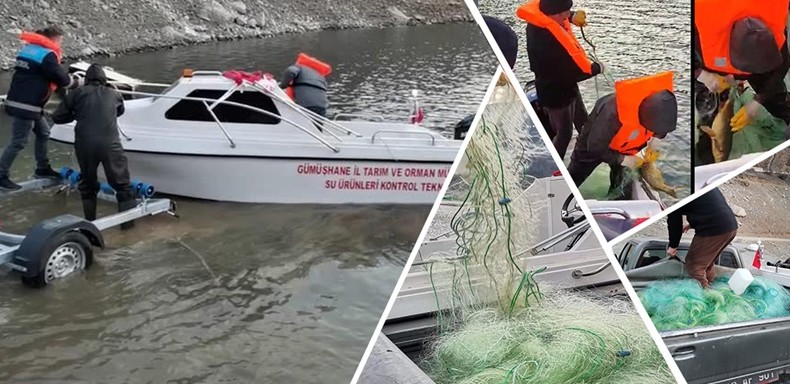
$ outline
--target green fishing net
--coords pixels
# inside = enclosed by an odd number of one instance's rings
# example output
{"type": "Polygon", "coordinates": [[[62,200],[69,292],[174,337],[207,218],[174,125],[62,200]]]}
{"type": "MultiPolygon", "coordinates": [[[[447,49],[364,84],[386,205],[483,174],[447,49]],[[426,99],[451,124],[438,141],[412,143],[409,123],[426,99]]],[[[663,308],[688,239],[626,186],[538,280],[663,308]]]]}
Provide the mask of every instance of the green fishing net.
{"type": "Polygon", "coordinates": [[[587,293],[557,292],[547,294],[541,302],[519,310],[511,316],[505,316],[495,309],[484,309],[470,312],[455,330],[440,337],[434,346],[426,364],[426,371],[437,384],[450,383],[476,384],[517,383],[668,383],[674,382],[668,369],[640,319],[626,300],[587,293]]]}
{"type": "MultiPolygon", "coordinates": [[[[771,149],[785,141],[785,130],[786,124],[780,119],[774,117],[767,112],[764,108],[761,108],[751,124],[745,127],[740,131],[733,134],[732,147],[730,154],[729,159],[736,159],[747,154],[761,152],[771,149]]],[[[735,114],[744,105],[753,100],[755,93],[750,89],[740,95],[736,92],[731,92],[730,97],[733,97],[735,114]]]]}
{"type": "Polygon", "coordinates": [[[672,279],[654,282],[648,285],[646,289],[639,293],[639,297],[651,319],[659,331],[666,331],[733,323],[754,320],[790,316],[790,293],[782,286],[770,280],[758,276],[740,297],[729,288],[727,282],[728,278],[717,278],[711,289],[704,290],[697,281],[692,279],[672,279]]]}
{"type": "Polygon", "coordinates": [[[490,101],[465,151],[467,162],[461,170],[466,181],[465,191],[450,222],[455,238],[456,252],[438,251],[426,258],[430,261],[423,271],[428,275],[436,304],[437,328],[434,337],[424,352],[421,366],[436,383],[486,384],[503,383],[674,383],[672,375],[632,304],[627,299],[581,291],[550,290],[534,278],[547,269],[532,264],[529,250],[540,240],[539,227],[545,226],[550,210],[546,203],[547,190],[532,186],[525,189],[520,178],[524,168],[533,164],[537,154],[546,149],[530,147],[523,124],[526,112],[512,88],[499,90],[501,94],[490,101]]]}

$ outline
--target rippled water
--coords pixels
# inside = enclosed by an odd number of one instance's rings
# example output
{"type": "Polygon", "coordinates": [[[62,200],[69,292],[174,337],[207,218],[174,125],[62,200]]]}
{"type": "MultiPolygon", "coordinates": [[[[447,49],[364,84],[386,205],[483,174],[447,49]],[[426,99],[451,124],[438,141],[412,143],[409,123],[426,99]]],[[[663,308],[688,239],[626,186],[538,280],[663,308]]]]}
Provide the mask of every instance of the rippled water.
{"type": "MultiPolygon", "coordinates": [[[[0,382],[94,382],[131,383],[254,382],[343,383],[350,379],[427,216],[430,207],[244,205],[177,199],[181,218],[155,217],[140,220],[132,232],[107,231],[108,249],[99,252],[95,266],[85,273],[43,290],[26,289],[11,273],[0,276],[0,382]]],[[[331,108],[378,113],[395,118],[406,118],[410,90],[416,86],[424,91],[428,125],[443,130],[477,109],[495,68],[494,60],[475,24],[323,32],[174,49],[169,51],[136,54],[102,60],[120,71],[151,81],[172,81],[184,67],[264,69],[279,72],[301,50],[332,62],[335,71],[331,80],[331,108]]],[[[22,233],[40,220],[62,213],[81,214],[79,198],[30,193],[0,200],[0,218],[6,230],[22,233]]],[[[31,147],[14,167],[14,176],[21,180],[33,170],[31,147]]],[[[68,147],[52,144],[54,164],[74,164],[68,147]]],[[[6,90],[10,74],[0,74],[0,94],[6,90]]],[[[102,204],[99,215],[113,213],[113,206],[102,204]]],[[[0,127],[9,127],[8,119],[0,114],[0,127]]],[[[2,145],[7,141],[7,128],[2,128],[2,145]]]]}
{"type": "MultiPolygon", "coordinates": [[[[613,74],[616,80],[653,74],[664,71],[673,71],[675,87],[679,104],[678,129],[670,135],[662,149],[664,154],[659,163],[668,184],[682,186],[679,197],[689,195],[690,175],[691,110],[690,97],[691,80],[690,73],[690,15],[691,3],[687,0],[664,0],[648,2],[592,0],[574,1],[574,9],[584,9],[587,13],[588,25],[585,29],[585,35],[595,44],[597,56],[613,74]]],[[[529,70],[525,36],[526,22],[515,17],[516,8],[522,3],[502,0],[479,0],[480,13],[498,17],[511,25],[520,36],[519,57],[514,71],[523,84],[535,77],[529,70]]],[[[601,75],[597,87],[594,78],[580,83],[581,93],[589,112],[598,98],[613,91],[601,75]]],[[[608,171],[600,169],[585,185],[586,195],[605,192],[608,181],[608,171]]],[[[578,28],[573,27],[583,47],[590,53],[591,49],[581,38],[578,28]]]]}

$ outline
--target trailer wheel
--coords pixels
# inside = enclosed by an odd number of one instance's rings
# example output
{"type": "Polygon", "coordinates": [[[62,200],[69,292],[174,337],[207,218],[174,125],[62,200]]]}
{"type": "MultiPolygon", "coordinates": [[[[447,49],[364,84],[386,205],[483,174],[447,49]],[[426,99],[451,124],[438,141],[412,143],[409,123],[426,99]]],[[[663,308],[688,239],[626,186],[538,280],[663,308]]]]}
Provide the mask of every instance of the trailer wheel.
{"type": "Polygon", "coordinates": [[[22,278],[22,282],[26,285],[37,288],[42,287],[54,281],[70,275],[78,271],[86,270],[92,264],[93,254],[93,250],[90,242],[86,236],[81,233],[74,231],[69,231],[52,238],[48,242],[45,249],[48,251],[42,253],[41,269],[35,276],[22,278]]]}

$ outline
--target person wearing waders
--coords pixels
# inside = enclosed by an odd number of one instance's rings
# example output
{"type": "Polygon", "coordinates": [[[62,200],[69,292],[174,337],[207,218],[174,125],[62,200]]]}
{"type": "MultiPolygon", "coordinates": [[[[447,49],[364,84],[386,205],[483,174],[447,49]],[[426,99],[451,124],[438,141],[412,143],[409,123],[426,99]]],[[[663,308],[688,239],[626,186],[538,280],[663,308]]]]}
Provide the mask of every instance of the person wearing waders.
{"type": "Polygon", "coordinates": [[[580,186],[593,172],[598,165],[605,163],[610,166],[610,184],[609,193],[616,195],[615,199],[627,199],[630,194],[630,185],[627,181],[625,168],[637,169],[643,164],[643,159],[636,155],[647,146],[657,155],[660,141],[677,128],[677,101],[673,91],[672,72],[666,72],[655,75],[615,82],[615,92],[601,97],[596,103],[587,121],[584,125],[577,139],[568,168],[569,173],[576,185],[580,186]]]}
{"type": "Polygon", "coordinates": [[[762,106],[772,115],[790,125],[790,97],[784,79],[790,67],[790,56],[788,52],[786,26],[790,0],[694,0],[695,12],[693,34],[694,55],[693,66],[696,80],[712,92],[720,93],[728,89],[738,80],[746,80],[756,93],[753,100],[737,111],[730,123],[733,132],[738,132],[752,122],[762,106]]]}
{"type": "Polygon", "coordinates": [[[677,250],[682,234],[690,229],[694,229],[695,233],[685,260],[685,265],[688,275],[700,282],[703,288],[709,288],[715,279],[715,262],[720,254],[734,239],[737,233],[738,223],[732,210],[720,190],[715,188],[693,200],[667,216],[669,244],[666,252],[670,258],[677,258],[677,250]],[[684,227],[683,222],[683,216],[685,216],[689,224],[684,227]]]}
{"type": "MultiPolygon", "coordinates": [[[[130,178],[127,162],[120,139],[117,118],[124,113],[123,96],[108,84],[105,72],[99,65],[92,64],[85,74],[85,84],[66,96],[53,115],[53,121],[58,124],[66,124],[76,120],[74,148],[81,174],[81,179],[78,186],[81,196],[86,220],[96,220],[97,195],[100,189],[97,173],[98,166],[102,164],[108,184],[115,190],[119,212],[134,208],[136,201],[131,191],[130,178]]],[[[121,229],[129,229],[135,225],[131,221],[121,225],[121,229]]]]}
{"type": "Polygon", "coordinates": [[[7,191],[20,190],[21,186],[13,182],[9,177],[11,168],[18,155],[26,146],[30,132],[34,132],[35,138],[34,152],[36,163],[34,178],[60,178],[60,174],[52,169],[48,156],[48,142],[51,128],[44,117],[44,107],[53,92],[58,89],[74,88],[79,85],[79,78],[71,77],[60,65],[62,56],[61,45],[63,32],[57,27],[51,26],[34,33],[24,32],[19,37],[26,44],[18,51],[11,83],[4,105],[5,112],[12,117],[12,126],[10,140],[0,156],[0,189],[7,191]]]}
{"type": "Polygon", "coordinates": [[[579,91],[577,83],[598,75],[603,71],[602,64],[590,61],[571,29],[571,24],[581,27],[586,26],[586,15],[584,11],[571,11],[573,4],[572,0],[529,0],[518,8],[516,15],[527,22],[526,34],[527,52],[531,70],[535,76],[535,86],[538,99],[548,116],[550,127],[545,127],[552,138],[552,142],[560,157],[564,159],[572,137],[574,125],[579,132],[587,119],[587,112],[579,91]]]}

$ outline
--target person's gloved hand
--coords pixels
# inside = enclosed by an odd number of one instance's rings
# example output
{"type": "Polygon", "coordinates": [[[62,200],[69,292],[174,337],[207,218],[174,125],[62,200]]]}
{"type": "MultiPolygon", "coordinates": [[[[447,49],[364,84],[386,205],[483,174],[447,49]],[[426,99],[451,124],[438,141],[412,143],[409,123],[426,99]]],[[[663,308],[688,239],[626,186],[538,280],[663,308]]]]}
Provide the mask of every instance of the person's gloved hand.
{"type": "Polygon", "coordinates": [[[627,167],[631,169],[636,169],[640,167],[644,163],[643,159],[637,156],[625,155],[621,163],[622,166],[627,167]]]}
{"type": "Polygon", "coordinates": [[[571,23],[579,27],[584,27],[587,25],[586,20],[586,12],[583,10],[577,10],[579,11],[574,11],[572,15],[571,16],[571,23]]]}
{"type": "Polygon", "coordinates": [[[737,132],[744,128],[747,125],[749,125],[760,110],[761,106],[759,102],[752,100],[741,108],[739,110],[733,117],[730,122],[732,132],[737,132]]]}
{"type": "Polygon", "coordinates": [[[731,84],[734,80],[729,77],[725,77],[717,74],[702,70],[697,78],[697,80],[704,84],[710,91],[718,94],[730,88],[731,84]]]}

